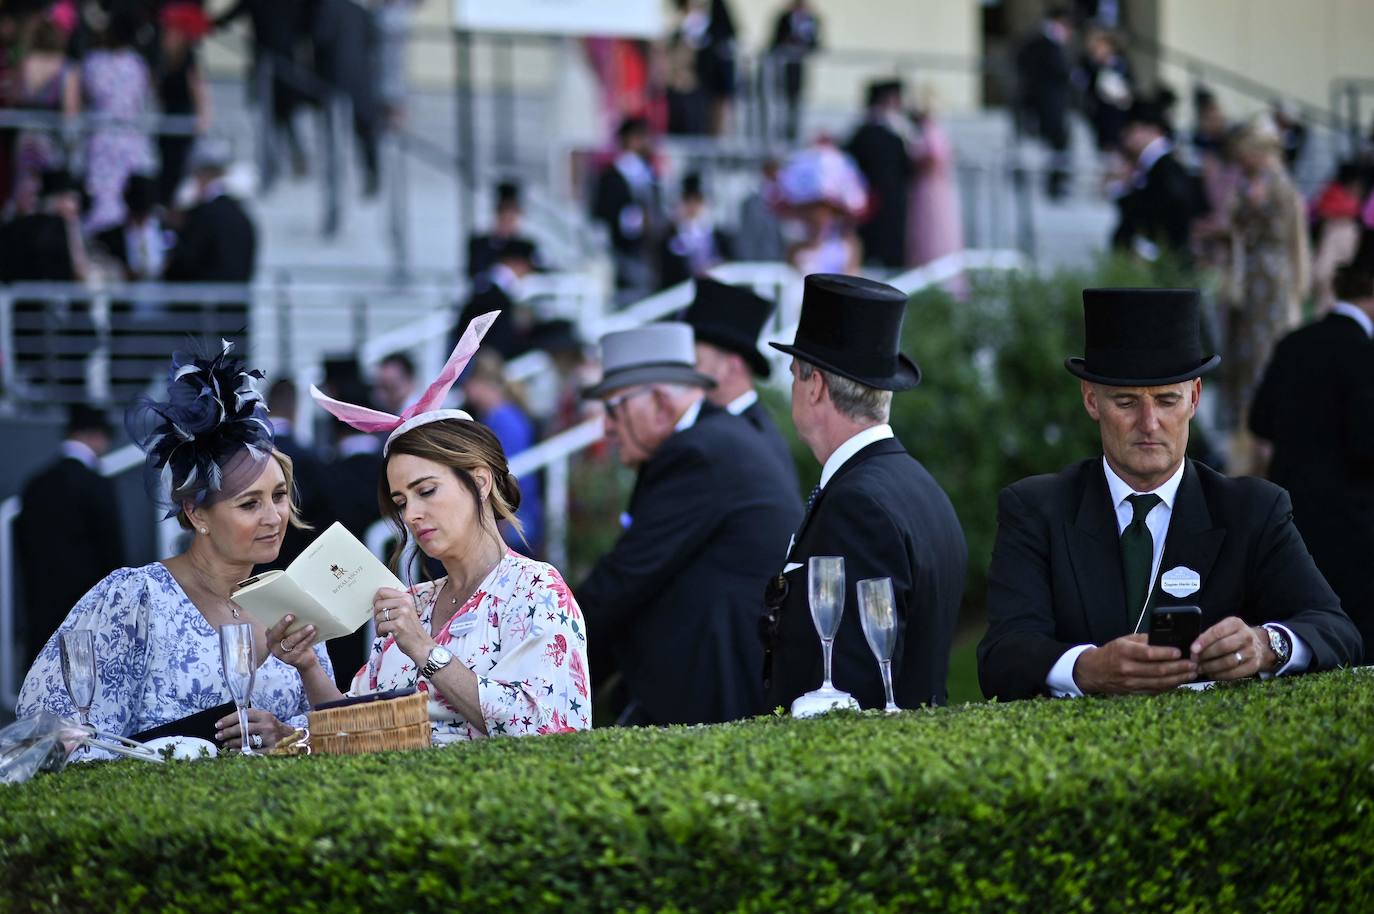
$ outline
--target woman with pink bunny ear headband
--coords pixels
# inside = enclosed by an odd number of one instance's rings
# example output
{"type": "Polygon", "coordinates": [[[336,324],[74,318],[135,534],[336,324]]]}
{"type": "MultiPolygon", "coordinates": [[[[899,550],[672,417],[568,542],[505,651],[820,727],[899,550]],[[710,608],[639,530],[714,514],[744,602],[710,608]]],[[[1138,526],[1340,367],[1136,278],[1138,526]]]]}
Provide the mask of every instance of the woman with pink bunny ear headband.
{"type": "MultiPolygon", "coordinates": [[[[507,549],[497,526],[503,520],[519,528],[520,489],[495,434],[464,411],[442,408],[443,399],[478,349],[482,337],[500,312],[490,312],[472,321],[437,378],[414,405],[398,416],[332,399],[312,388],[311,394],[322,407],[357,430],[388,434],[378,494],[382,512],[401,535],[391,563],[398,567],[407,536],[428,556],[442,563],[447,575],[403,591],[381,588],[372,602],[377,635],[369,661],[353,678],[349,695],[415,688],[428,693],[432,739],[435,744],[499,734],[518,735],[588,728],[591,724],[585,626],[573,596],[557,570],[507,549]]],[[[305,649],[315,635],[310,626],[288,635],[293,619],[289,614],[267,635],[274,655],[298,669],[312,706],[344,697],[305,649]]]]}

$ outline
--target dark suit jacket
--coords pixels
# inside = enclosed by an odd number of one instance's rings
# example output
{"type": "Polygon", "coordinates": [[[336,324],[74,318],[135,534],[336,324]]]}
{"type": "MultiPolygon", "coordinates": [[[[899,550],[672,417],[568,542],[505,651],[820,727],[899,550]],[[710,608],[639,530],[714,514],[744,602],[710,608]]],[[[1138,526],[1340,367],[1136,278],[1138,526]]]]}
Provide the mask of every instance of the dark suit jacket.
{"type": "MultiPolygon", "coordinates": [[[[326,529],[327,524],[321,525],[329,516],[329,511],[325,508],[321,462],[313,452],[302,444],[290,433],[274,435],[274,446],[292,459],[293,467],[293,479],[301,515],[312,529],[307,530],[288,525],[277,560],[262,567],[268,569],[284,569],[320,534],[326,529]]],[[[375,488],[368,491],[375,497],[375,488]]]]}
{"type": "Polygon", "coordinates": [[[483,275],[475,281],[474,292],[465,305],[449,341],[450,348],[455,346],[469,323],[477,317],[494,310],[502,312],[489,329],[483,340],[483,344],[499,352],[505,360],[509,360],[527,351],[529,346],[524,332],[517,323],[514,303],[502,288],[483,275]]]}
{"type": "Polygon", "coordinates": [[[256,246],[256,233],[252,222],[241,205],[230,196],[220,195],[189,210],[175,246],[169,255],[163,278],[169,281],[238,283],[251,281],[254,270],[256,246]]]}
{"type": "Polygon", "coordinates": [[[1070,98],[1072,68],[1067,49],[1038,30],[1018,51],[1016,61],[1020,85],[1022,107],[1034,116],[1036,128],[1048,144],[1057,149],[1066,148],[1069,140],[1066,119],[1070,98]]]}
{"type": "Polygon", "coordinates": [[[763,651],[756,632],[765,582],[782,559],[788,538],[802,516],[798,495],[780,480],[772,458],[757,445],[756,432],[740,419],[704,402],[695,425],[668,438],[641,468],[629,505],[630,525],[575,592],[587,620],[589,643],[609,646],[634,698],[653,724],[720,722],[757,714],[763,710],[760,670],[763,651]]]}
{"type": "MultiPolygon", "coordinates": [[[[1003,490],[999,500],[999,528],[989,571],[988,602],[989,628],[978,648],[979,681],[985,695],[1007,701],[1046,693],[1047,674],[1064,652],[1081,643],[1100,645],[1129,633],[1117,523],[1099,456],[1076,464],[1058,473],[1027,478],[1003,490]]],[[[1268,482],[1252,478],[1229,478],[1189,459],[1179,487],[1160,564],[1160,574],[1181,565],[1199,574],[1201,590],[1180,600],[1161,593],[1158,602],[1196,604],[1202,609],[1202,630],[1234,614],[1252,625],[1281,622],[1312,649],[1312,670],[1358,662],[1361,655],[1360,636],[1317,569],[1294,526],[1288,493],[1268,482]]]]}
{"type": "Polygon", "coordinates": [[[592,218],[607,225],[612,245],[616,251],[627,254],[646,253],[646,245],[653,233],[653,225],[657,219],[657,191],[652,192],[649,200],[636,200],[629,183],[612,162],[603,169],[597,180],[592,203],[592,218]],[[627,235],[621,223],[621,212],[630,205],[640,205],[646,209],[644,227],[640,232],[627,235]]]}
{"type": "Polygon", "coordinates": [[[909,455],[896,439],[885,439],[863,448],[840,468],[826,485],[799,533],[788,561],[802,565],[786,575],[789,591],[780,612],[767,707],[787,706],[800,695],[820,686],[823,676],[821,646],[808,606],[807,559],[815,555],[837,555],[845,558],[846,605],[832,651],[834,687],[851,693],[864,708],[882,708],[885,700],[879,667],[862,632],[854,583],[866,578],[891,577],[899,618],[899,632],[892,663],[895,699],[903,707],[945,703],[949,654],[965,583],[967,548],[962,529],[948,497],[920,463],[909,455]]]}
{"type": "Polygon", "coordinates": [[[67,238],[66,225],[61,217],[50,213],[32,213],[14,219],[0,226],[0,281],[12,282],[33,281],[73,281],[75,276],[67,238]]]}
{"type": "Polygon", "coordinates": [[[1197,184],[1172,152],[1160,157],[1150,168],[1143,186],[1134,189],[1118,200],[1120,219],[1113,237],[1113,246],[1128,250],[1135,238],[1142,237],[1175,255],[1187,256],[1192,219],[1200,213],[1197,184]]]}
{"type": "Polygon", "coordinates": [[[858,129],[848,143],[847,149],[868,182],[874,208],[870,218],[859,228],[865,262],[875,262],[894,269],[903,267],[905,261],[908,199],[912,167],[910,155],[902,138],[885,125],[867,122],[858,129]]]}
{"type": "Polygon", "coordinates": [[[739,415],[763,436],[766,451],[776,459],[780,465],[782,476],[789,491],[800,494],[800,485],[797,474],[795,461],[786,440],[760,399],[754,403],[739,415]]]}
{"type": "Polygon", "coordinates": [[[1316,563],[1341,600],[1342,607],[1359,629],[1366,643],[1374,643],[1374,451],[1374,344],[1355,320],[1340,314],[1331,314],[1290,334],[1278,344],[1252,403],[1248,425],[1255,434],[1274,443],[1268,478],[1291,493],[1294,521],[1316,563]]]}
{"type": "Polygon", "coordinates": [[[109,573],[127,564],[115,489],[110,480],[93,471],[77,460],[64,456],[25,483],[21,497],[21,512],[17,521],[18,560],[23,578],[26,610],[25,617],[26,668],[79,599],[109,573]]]}

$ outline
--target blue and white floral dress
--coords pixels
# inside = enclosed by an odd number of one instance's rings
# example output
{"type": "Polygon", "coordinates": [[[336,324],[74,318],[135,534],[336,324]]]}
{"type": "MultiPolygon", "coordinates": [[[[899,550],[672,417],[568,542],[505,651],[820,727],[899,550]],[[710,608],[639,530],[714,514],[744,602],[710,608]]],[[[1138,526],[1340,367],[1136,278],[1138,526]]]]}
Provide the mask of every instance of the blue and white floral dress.
{"type": "MultiPolygon", "coordinates": [[[[63,684],[58,634],[74,628],[93,629],[98,681],[89,721],[100,730],[130,736],[232,701],[223,677],[218,635],[163,564],[157,562],[138,568],[120,568],[103,579],[79,601],[41,651],[24,680],[15,714],[21,718],[44,710],[73,719],[77,714],[63,684]]],[[[252,696],[253,707],[269,711],[288,725],[304,728],[309,707],[299,675],[293,667],[271,656],[259,667],[252,696]]],[[[314,648],[327,675],[332,676],[332,665],[323,643],[314,648]]]]}

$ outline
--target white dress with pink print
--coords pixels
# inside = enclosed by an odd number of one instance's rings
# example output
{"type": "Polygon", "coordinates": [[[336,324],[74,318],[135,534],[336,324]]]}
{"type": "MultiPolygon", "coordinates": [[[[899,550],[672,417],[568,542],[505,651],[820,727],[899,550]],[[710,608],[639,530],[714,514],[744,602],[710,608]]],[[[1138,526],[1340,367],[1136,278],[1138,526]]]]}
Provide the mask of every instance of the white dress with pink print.
{"type": "MultiPolygon", "coordinates": [[[[591,727],[590,681],[587,670],[585,622],[569,588],[555,568],[509,551],[434,639],[477,676],[481,708],[488,736],[581,731],[591,727]]],[[[429,713],[434,745],[482,737],[482,732],[459,714],[436,688],[418,676],[417,665],[388,638],[375,641],[370,659],[352,681],[350,695],[414,687],[429,694],[429,713]]],[[[422,625],[430,634],[436,594],[444,579],[416,586],[415,595],[422,625]]]]}

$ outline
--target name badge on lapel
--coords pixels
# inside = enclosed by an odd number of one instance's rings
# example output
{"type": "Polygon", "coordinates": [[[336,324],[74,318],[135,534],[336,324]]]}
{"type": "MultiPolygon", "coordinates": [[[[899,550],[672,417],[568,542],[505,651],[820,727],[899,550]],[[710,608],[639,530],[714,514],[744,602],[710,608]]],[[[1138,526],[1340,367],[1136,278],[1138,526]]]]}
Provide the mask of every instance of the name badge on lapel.
{"type": "Polygon", "coordinates": [[[1173,597],[1180,598],[1189,596],[1197,592],[1200,588],[1200,575],[1195,571],[1184,566],[1178,566],[1165,572],[1161,577],[1160,585],[1163,591],[1173,597]]]}

